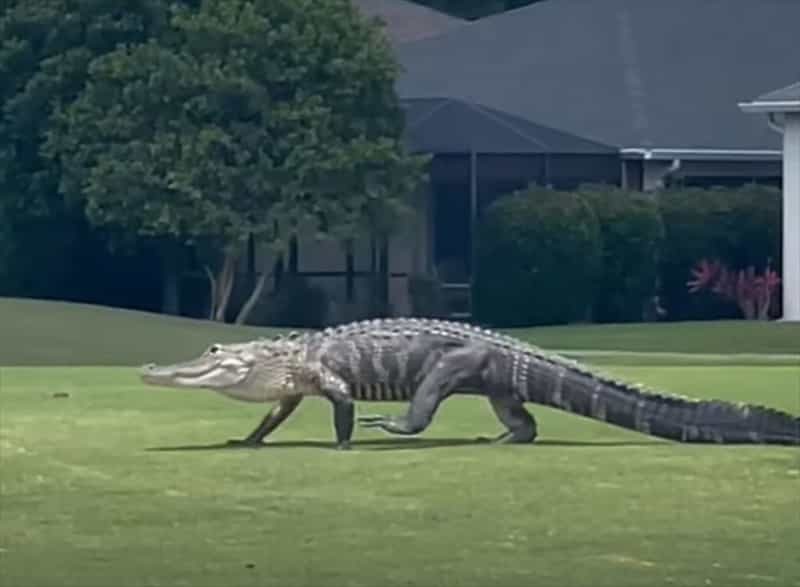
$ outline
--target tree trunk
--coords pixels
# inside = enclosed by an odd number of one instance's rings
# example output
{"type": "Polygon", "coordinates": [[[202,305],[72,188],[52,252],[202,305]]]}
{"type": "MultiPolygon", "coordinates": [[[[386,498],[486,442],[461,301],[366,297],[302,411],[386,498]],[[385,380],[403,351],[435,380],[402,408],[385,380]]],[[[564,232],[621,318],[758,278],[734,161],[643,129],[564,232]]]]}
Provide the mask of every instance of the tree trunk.
{"type": "Polygon", "coordinates": [[[224,259],[223,266],[218,279],[218,288],[217,292],[218,296],[214,318],[217,321],[224,322],[227,309],[235,280],[235,270],[238,257],[235,253],[227,252],[224,259]]]}
{"type": "Polygon", "coordinates": [[[235,320],[235,324],[244,324],[257,303],[259,301],[265,287],[267,280],[271,275],[264,266],[261,274],[258,279],[253,290],[247,300],[238,313],[235,320]]]}
{"type": "Polygon", "coordinates": [[[217,275],[207,266],[203,266],[209,281],[209,289],[210,287],[208,319],[218,321],[224,322],[235,280],[236,272],[236,266],[239,258],[237,253],[233,252],[226,252],[221,269],[217,275]]]}
{"type": "Polygon", "coordinates": [[[209,298],[209,303],[208,320],[213,320],[216,312],[217,292],[217,283],[213,271],[205,264],[204,269],[209,280],[210,293],[209,298]]]}

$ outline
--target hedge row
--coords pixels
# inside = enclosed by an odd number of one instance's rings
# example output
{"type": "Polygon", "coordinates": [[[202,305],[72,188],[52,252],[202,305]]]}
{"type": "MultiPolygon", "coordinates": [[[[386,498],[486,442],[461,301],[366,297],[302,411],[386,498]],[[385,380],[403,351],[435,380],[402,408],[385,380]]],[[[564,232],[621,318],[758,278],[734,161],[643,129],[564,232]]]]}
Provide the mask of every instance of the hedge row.
{"type": "Polygon", "coordinates": [[[689,294],[686,283],[691,277],[691,270],[701,258],[717,259],[734,269],[755,266],[760,272],[769,261],[773,268],[780,267],[781,194],[776,189],[749,184],[737,189],[670,189],[650,195],[607,186],[583,186],[574,192],[560,192],[536,186],[500,198],[483,212],[478,239],[474,310],[477,320],[497,326],[543,325],[582,321],[623,322],[661,318],[669,320],[708,319],[740,316],[736,305],[709,294],[689,294]]]}

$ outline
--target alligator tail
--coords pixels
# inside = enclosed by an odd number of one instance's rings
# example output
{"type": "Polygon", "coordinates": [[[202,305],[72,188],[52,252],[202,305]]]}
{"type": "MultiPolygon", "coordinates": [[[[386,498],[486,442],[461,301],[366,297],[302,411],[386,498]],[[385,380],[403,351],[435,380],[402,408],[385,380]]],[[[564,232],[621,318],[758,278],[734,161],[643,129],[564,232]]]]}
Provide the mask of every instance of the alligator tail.
{"type": "Polygon", "coordinates": [[[675,395],[658,393],[592,372],[569,362],[529,357],[527,385],[523,393],[525,399],[653,436],[680,442],[699,443],[800,445],[800,417],[768,407],[715,400],[697,400],[675,395]]]}

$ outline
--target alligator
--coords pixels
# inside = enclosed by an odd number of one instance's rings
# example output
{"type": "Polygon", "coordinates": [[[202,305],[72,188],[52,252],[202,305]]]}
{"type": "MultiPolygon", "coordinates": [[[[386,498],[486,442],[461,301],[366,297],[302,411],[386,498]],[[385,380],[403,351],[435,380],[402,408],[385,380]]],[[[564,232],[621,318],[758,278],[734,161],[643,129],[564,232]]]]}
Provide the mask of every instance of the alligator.
{"type": "Polygon", "coordinates": [[[404,416],[364,415],[357,419],[362,428],[377,428],[394,435],[418,435],[429,426],[440,404],[451,395],[476,395],[485,397],[505,429],[500,435],[482,439],[498,443],[531,443],[538,437],[537,421],[524,404],[540,404],[656,437],[687,443],[800,445],[800,417],[762,406],[715,400],[701,400],[656,391],[639,384],[630,384],[513,337],[462,322],[419,318],[389,318],[353,322],[330,328],[230,344],[213,344],[195,359],[171,365],[148,364],[141,368],[140,377],[146,384],[175,388],[206,388],[241,401],[276,403],[253,431],[243,439],[229,440],[231,444],[258,445],[289,417],[307,395],[325,398],[332,404],[336,448],[349,449],[355,422],[355,401],[389,401],[409,403],[404,416]]]}

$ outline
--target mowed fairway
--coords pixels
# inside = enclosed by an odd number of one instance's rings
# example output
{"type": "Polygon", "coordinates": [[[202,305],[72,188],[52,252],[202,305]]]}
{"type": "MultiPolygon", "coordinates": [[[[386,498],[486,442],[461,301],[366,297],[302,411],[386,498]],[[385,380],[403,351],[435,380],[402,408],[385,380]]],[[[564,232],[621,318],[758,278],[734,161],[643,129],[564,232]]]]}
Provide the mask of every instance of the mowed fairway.
{"type": "MultiPolygon", "coordinates": [[[[356,428],[353,452],[334,452],[330,407],[322,400],[309,399],[260,449],[228,449],[220,444],[249,432],[268,407],[234,402],[208,392],[177,391],[141,386],[123,351],[126,345],[140,355],[170,340],[173,354],[183,335],[193,344],[200,338],[193,324],[140,317],[153,323],[154,339],[141,324],[134,340],[102,344],[121,324],[106,325],[109,312],[80,309],[84,328],[72,331],[80,349],[69,367],[69,348],[48,348],[48,360],[61,366],[35,365],[35,349],[25,348],[23,366],[0,367],[0,583],[1,587],[278,586],[480,586],[800,585],[800,448],[782,447],[676,445],[530,404],[540,426],[540,440],[533,446],[488,446],[471,442],[475,436],[500,430],[485,400],[448,399],[429,430],[419,438],[399,439],[356,428]],[[92,335],[106,365],[115,363],[108,346],[119,350],[118,366],[92,367],[92,335]]],[[[800,348],[792,349],[787,325],[760,325],[718,324],[624,326],[625,335],[615,339],[613,326],[559,330],[532,329],[519,334],[532,340],[550,336],[548,346],[599,351],[655,350],[666,329],[682,327],[696,353],[682,364],[682,356],[614,353],[586,356],[619,376],[687,395],[753,401],[800,414],[800,348]],[[745,365],[724,358],[728,351],[749,354],[745,365]]],[[[14,333],[1,329],[2,365],[14,364],[14,333]]],[[[400,412],[403,404],[361,405],[361,413],[400,412]]],[[[61,307],[62,324],[70,325],[70,308],[61,307]]],[[[63,326],[52,324],[59,337],[67,339],[63,326]]],[[[198,351],[188,341],[184,356],[198,351]]]]}

